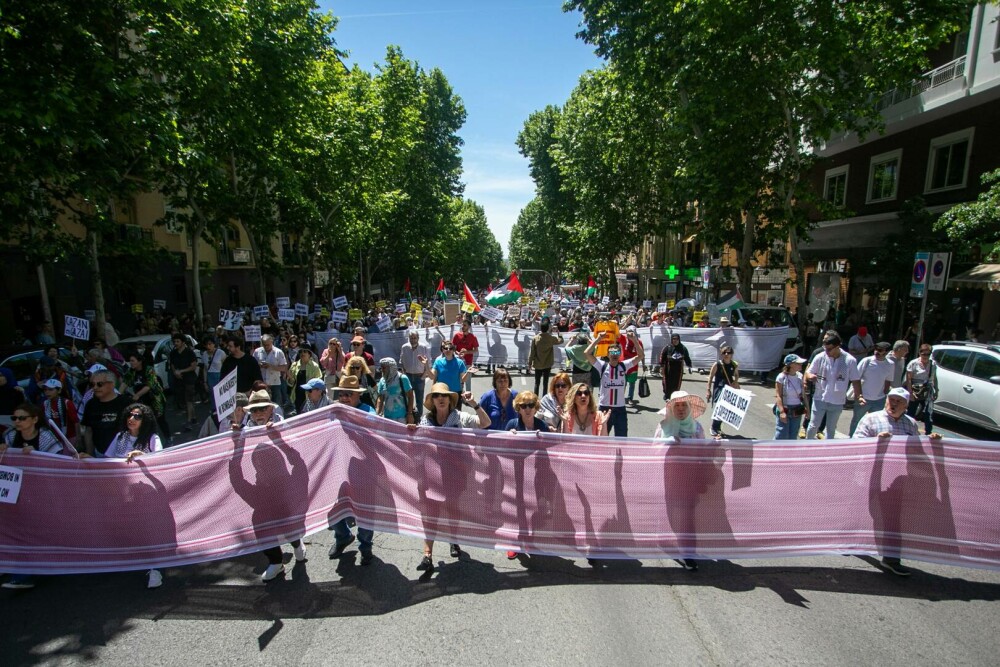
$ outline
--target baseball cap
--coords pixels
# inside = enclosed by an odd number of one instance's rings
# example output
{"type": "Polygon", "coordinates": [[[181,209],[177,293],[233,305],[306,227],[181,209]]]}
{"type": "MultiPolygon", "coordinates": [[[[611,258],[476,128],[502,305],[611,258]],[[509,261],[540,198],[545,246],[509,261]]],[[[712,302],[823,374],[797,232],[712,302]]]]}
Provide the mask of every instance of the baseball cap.
{"type": "Polygon", "coordinates": [[[794,363],[805,363],[807,360],[804,358],[797,355],[797,354],[792,353],[785,356],[783,360],[783,365],[788,365],[794,363]]]}
{"type": "Polygon", "coordinates": [[[62,384],[58,379],[50,378],[41,383],[42,388],[62,389],[62,384]]]}
{"type": "Polygon", "coordinates": [[[910,399],[910,394],[905,388],[901,387],[897,387],[892,389],[888,392],[887,397],[896,396],[902,398],[908,403],[910,399]]]}

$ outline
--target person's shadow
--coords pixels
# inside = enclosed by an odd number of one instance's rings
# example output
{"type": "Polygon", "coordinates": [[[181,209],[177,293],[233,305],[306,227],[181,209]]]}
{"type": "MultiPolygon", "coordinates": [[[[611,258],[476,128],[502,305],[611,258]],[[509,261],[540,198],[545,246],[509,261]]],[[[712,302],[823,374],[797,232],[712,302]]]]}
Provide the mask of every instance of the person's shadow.
{"type": "Polygon", "coordinates": [[[518,352],[517,366],[521,368],[526,368],[530,353],[530,349],[535,333],[532,329],[516,329],[513,333],[513,338],[514,344],[518,352]]]}
{"type": "Polygon", "coordinates": [[[229,463],[229,478],[233,489],[252,510],[251,518],[256,545],[262,548],[278,546],[301,538],[305,532],[305,516],[309,500],[309,477],[304,460],[296,450],[284,442],[278,430],[270,430],[266,432],[269,441],[259,440],[250,453],[250,460],[254,473],[254,482],[248,481],[244,474],[245,442],[248,434],[244,432],[234,434],[234,451],[229,463]]]}
{"type": "Polygon", "coordinates": [[[869,507],[872,519],[875,539],[880,556],[892,558],[907,558],[907,549],[919,554],[930,542],[934,552],[941,553],[956,550],[956,534],[942,441],[909,436],[902,448],[903,457],[899,456],[900,443],[892,444],[889,437],[877,440],[869,490],[869,507]],[[886,480],[891,480],[887,487],[883,487],[886,480]],[[929,446],[931,455],[925,450],[929,446]]]}
{"type": "Polygon", "coordinates": [[[682,558],[701,558],[700,548],[709,549],[733,546],[734,541],[730,522],[727,515],[725,495],[726,480],[721,468],[725,458],[725,450],[715,441],[685,441],[668,446],[666,450],[664,464],[664,486],[667,517],[676,541],[677,555],[682,558]]]}
{"type": "Polygon", "coordinates": [[[505,365],[508,361],[508,355],[507,348],[504,344],[499,330],[495,327],[489,327],[487,335],[487,345],[490,359],[489,363],[496,365],[505,365]]]}
{"type": "MultiPolygon", "coordinates": [[[[342,450],[350,446],[350,456],[346,469],[346,474],[338,490],[337,498],[328,515],[328,522],[331,526],[345,516],[354,516],[359,526],[373,530],[377,529],[395,533],[399,530],[397,509],[388,472],[375,446],[378,441],[367,436],[364,431],[345,429],[344,433],[351,444],[343,443],[337,446],[342,450]]],[[[394,466],[398,470],[406,470],[408,466],[401,468],[398,461],[394,466]]],[[[396,449],[386,448],[386,453],[391,456],[396,449]]]]}

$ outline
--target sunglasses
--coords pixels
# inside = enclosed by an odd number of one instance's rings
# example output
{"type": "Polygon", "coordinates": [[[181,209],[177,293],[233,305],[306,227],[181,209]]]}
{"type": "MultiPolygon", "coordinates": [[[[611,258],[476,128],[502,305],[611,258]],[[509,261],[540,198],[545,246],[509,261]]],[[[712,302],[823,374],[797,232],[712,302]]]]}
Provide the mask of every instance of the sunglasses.
{"type": "Polygon", "coordinates": [[[439,398],[450,398],[448,395],[444,394],[431,394],[430,397],[433,400],[439,398]]]}
{"type": "Polygon", "coordinates": [[[564,389],[568,389],[568,385],[560,383],[558,383],[554,385],[554,389],[557,390],[564,389]]]}
{"type": "Polygon", "coordinates": [[[358,347],[362,346],[362,343],[351,343],[352,347],[358,347]]]}
{"type": "Polygon", "coordinates": [[[521,404],[520,408],[523,409],[534,409],[537,407],[537,403],[533,402],[526,402],[522,404],[521,404]]]}
{"type": "Polygon", "coordinates": [[[143,420],[143,415],[140,413],[129,413],[128,415],[128,419],[136,420],[139,421],[143,420]]]}
{"type": "Polygon", "coordinates": [[[445,346],[441,348],[443,352],[444,351],[452,351],[456,348],[449,346],[445,346]]]}
{"type": "Polygon", "coordinates": [[[576,397],[589,397],[591,394],[591,392],[587,390],[579,390],[575,393],[576,397]]]}
{"type": "Polygon", "coordinates": [[[724,351],[723,350],[722,355],[727,356],[731,355],[734,353],[731,351],[724,351]]]}
{"type": "Polygon", "coordinates": [[[22,421],[30,419],[32,417],[29,415],[12,415],[11,417],[12,421],[22,421]]]}
{"type": "Polygon", "coordinates": [[[108,384],[108,381],[99,381],[95,382],[90,382],[90,387],[94,388],[98,388],[102,387],[106,384],[108,384]]]}

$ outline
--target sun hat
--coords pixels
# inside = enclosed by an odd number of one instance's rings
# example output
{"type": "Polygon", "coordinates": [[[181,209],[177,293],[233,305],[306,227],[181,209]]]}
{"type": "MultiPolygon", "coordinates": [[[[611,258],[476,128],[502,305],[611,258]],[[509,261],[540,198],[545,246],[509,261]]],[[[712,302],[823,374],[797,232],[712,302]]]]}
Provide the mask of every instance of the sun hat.
{"type": "Polygon", "coordinates": [[[246,407],[248,411],[256,408],[272,406],[273,407],[277,407],[275,403],[272,402],[269,393],[264,389],[252,392],[249,396],[249,401],[246,407]]]}
{"type": "Polygon", "coordinates": [[[672,414],[672,407],[675,402],[686,402],[689,404],[693,418],[697,418],[704,414],[707,408],[705,401],[701,398],[682,390],[679,390],[672,393],[664,408],[659,411],[660,415],[672,414]]]}
{"type": "Polygon", "coordinates": [[[94,364],[85,371],[89,374],[94,374],[98,372],[103,372],[108,371],[107,367],[101,364],[94,364]]]}
{"type": "Polygon", "coordinates": [[[429,410],[434,410],[432,396],[438,394],[445,394],[449,396],[451,409],[455,409],[458,403],[459,395],[455,392],[451,391],[450,387],[445,383],[441,382],[437,382],[433,384],[424,401],[424,407],[429,410]]]}
{"type": "Polygon", "coordinates": [[[782,364],[786,366],[793,363],[804,363],[807,361],[805,358],[801,357],[794,353],[790,353],[784,357],[782,364]]]}
{"type": "Polygon", "coordinates": [[[341,377],[337,387],[332,390],[335,395],[339,392],[348,392],[361,393],[367,390],[360,386],[359,378],[353,375],[346,374],[341,377]]]}
{"type": "Polygon", "coordinates": [[[302,389],[309,391],[317,389],[325,390],[325,381],[319,378],[314,378],[303,384],[298,386],[302,389]]]}
{"type": "Polygon", "coordinates": [[[722,326],[729,325],[731,324],[730,320],[726,317],[724,316],[720,318],[719,323],[720,327],[722,326]]]}
{"type": "Polygon", "coordinates": [[[41,383],[42,388],[57,389],[62,389],[62,384],[58,379],[50,378],[41,383]]]}
{"type": "Polygon", "coordinates": [[[905,388],[901,387],[897,387],[892,389],[888,392],[887,397],[897,396],[903,399],[908,403],[910,399],[910,394],[905,388]]]}

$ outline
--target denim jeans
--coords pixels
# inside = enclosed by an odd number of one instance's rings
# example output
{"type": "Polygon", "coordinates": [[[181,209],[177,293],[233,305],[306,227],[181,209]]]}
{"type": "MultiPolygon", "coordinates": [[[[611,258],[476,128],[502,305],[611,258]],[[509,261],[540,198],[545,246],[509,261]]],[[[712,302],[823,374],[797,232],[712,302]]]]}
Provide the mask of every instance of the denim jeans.
{"type": "Polygon", "coordinates": [[[541,368],[534,368],[534,393],[540,397],[548,393],[548,387],[551,375],[551,368],[539,369],[541,368]]]}
{"type": "Polygon", "coordinates": [[[221,372],[216,372],[206,371],[206,383],[210,392],[216,386],[221,379],[221,372]]]}
{"type": "Polygon", "coordinates": [[[809,427],[807,433],[807,439],[815,439],[819,424],[823,421],[824,414],[826,418],[826,439],[835,439],[837,423],[843,410],[843,404],[830,403],[814,399],[813,401],[809,427]]]}
{"type": "Polygon", "coordinates": [[[288,402],[288,394],[287,387],[283,382],[276,385],[270,385],[269,390],[271,394],[271,401],[283,408],[288,402]]]}
{"type": "MultiPolygon", "coordinates": [[[[610,408],[611,412],[607,423],[608,431],[608,435],[611,435],[613,429],[615,437],[628,437],[628,429],[627,412],[625,407],[610,408]]],[[[600,408],[602,412],[609,409],[606,405],[600,408]]]]}
{"type": "Polygon", "coordinates": [[[863,416],[871,412],[876,412],[883,409],[886,401],[886,397],[882,397],[881,399],[869,400],[863,405],[859,405],[859,401],[855,401],[853,408],[853,415],[849,431],[849,435],[853,437],[858,424],[863,416]]]}
{"type": "Polygon", "coordinates": [[[414,392],[414,407],[418,414],[421,412],[423,405],[425,383],[423,375],[419,373],[408,373],[406,374],[410,381],[414,392]]]}
{"type": "Polygon", "coordinates": [[[797,440],[802,420],[802,415],[796,416],[787,415],[786,422],[782,423],[779,416],[775,416],[775,431],[774,440],[797,440]]]}
{"type": "MultiPolygon", "coordinates": [[[[357,529],[357,535],[359,543],[359,551],[363,554],[372,552],[374,532],[375,531],[358,526],[357,529]]],[[[334,524],[333,529],[337,543],[343,543],[351,538],[351,533],[347,517],[334,524]]]]}

